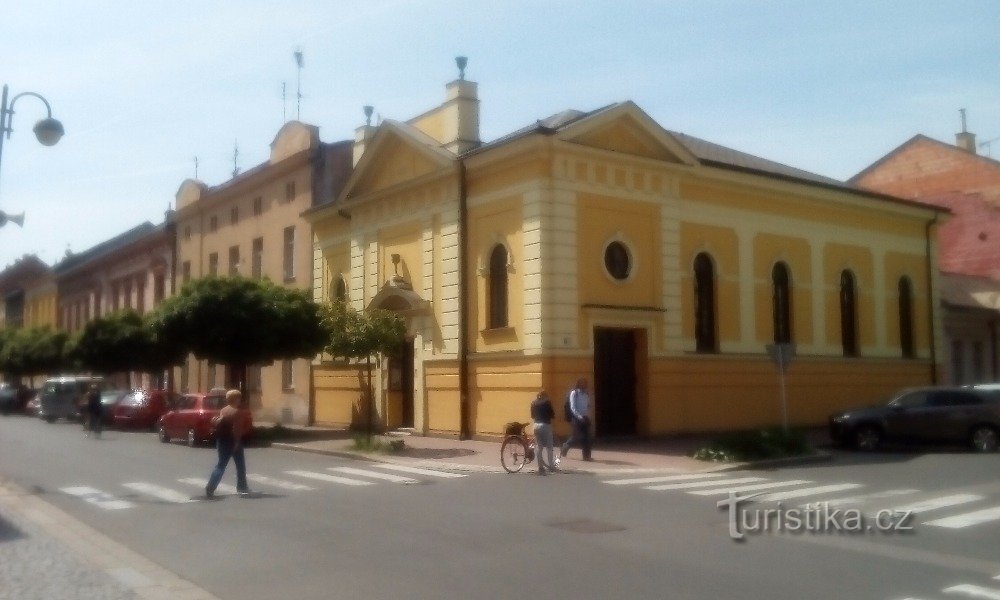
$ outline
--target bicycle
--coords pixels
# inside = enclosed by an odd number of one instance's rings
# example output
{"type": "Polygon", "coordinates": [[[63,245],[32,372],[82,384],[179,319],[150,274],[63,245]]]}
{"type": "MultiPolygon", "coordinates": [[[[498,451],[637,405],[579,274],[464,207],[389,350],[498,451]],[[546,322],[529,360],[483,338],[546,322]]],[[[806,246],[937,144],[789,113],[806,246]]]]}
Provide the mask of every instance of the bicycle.
{"type": "Polygon", "coordinates": [[[502,467],[509,473],[515,473],[520,471],[526,463],[530,463],[535,459],[536,445],[534,438],[524,431],[531,423],[510,422],[505,427],[505,436],[500,449],[502,467]]]}

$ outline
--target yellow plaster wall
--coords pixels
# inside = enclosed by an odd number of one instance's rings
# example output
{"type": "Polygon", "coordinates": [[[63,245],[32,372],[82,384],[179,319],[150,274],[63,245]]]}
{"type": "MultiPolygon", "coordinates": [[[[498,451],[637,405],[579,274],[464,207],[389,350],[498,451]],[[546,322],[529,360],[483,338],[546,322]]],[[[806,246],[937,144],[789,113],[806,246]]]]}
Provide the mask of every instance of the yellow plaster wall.
{"type": "Polygon", "coordinates": [[[315,410],[315,420],[316,424],[344,426],[359,426],[363,424],[364,408],[361,402],[361,391],[363,387],[360,370],[356,366],[326,364],[313,367],[313,379],[315,410]]]}
{"type": "Polygon", "coordinates": [[[380,148],[380,154],[378,160],[365,175],[363,180],[353,190],[354,195],[359,195],[384,189],[413,179],[441,168],[424,154],[411,147],[397,137],[389,137],[380,148]]]}
{"type": "Polygon", "coordinates": [[[460,431],[460,401],[458,379],[458,362],[453,360],[424,362],[424,374],[425,400],[427,404],[427,430],[434,432],[456,433],[460,431]]]}
{"type": "Polygon", "coordinates": [[[379,231],[378,240],[381,279],[380,286],[390,277],[397,272],[416,290],[422,290],[424,285],[423,278],[423,262],[422,229],[420,223],[412,222],[392,227],[383,228],[379,231]],[[392,261],[392,254],[398,254],[401,260],[397,268],[392,261]]]}
{"type": "MultiPolygon", "coordinates": [[[[713,357],[654,359],[650,365],[650,429],[652,433],[671,433],[721,431],[781,424],[781,406],[778,376],[772,362],[766,357],[713,357]]],[[[873,404],[888,398],[891,393],[904,387],[930,384],[930,368],[926,362],[895,360],[859,362],[839,359],[797,359],[789,368],[786,381],[789,421],[792,426],[822,426],[834,411],[873,404]]]]}
{"type": "Polygon", "coordinates": [[[578,194],[578,207],[577,255],[579,279],[578,291],[581,304],[625,306],[662,307],[661,240],[659,206],[617,198],[590,194],[578,194]],[[622,281],[614,280],[605,270],[604,251],[608,243],[614,240],[623,241],[629,249],[632,259],[632,270],[628,279],[622,281]]]}
{"type": "Polygon", "coordinates": [[[788,266],[791,290],[792,342],[808,344],[813,342],[812,276],[811,251],[809,242],[805,239],[760,233],[755,236],[753,245],[754,257],[756,340],[762,344],[773,343],[773,298],[772,269],[778,261],[784,262],[788,266]]]}
{"type": "Polygon", "coordinates": [[[329,247],[323,250],[323,261],[324,265],[322,282],[319,282],[321,286],[321,298],[325,301],[333,300],[333,284],[337,276],[343,277],[348,291],[348,299],[350,299],[350,246],[346,243],[329,247]]]}
{"type": "Polygon", "coordinates": [[[473,297],[465,299],[469,306],[470,344],[474,352],[515,350],[523,347],[524,313],[524,266],[523,257],[524,247],[522,227],[523,223],[522,196],[514,196],[470,208],[468,217],[471,255],[467,265],[468,271],[468,281],[474,285],[473,297]],[[511,266],[508,270],[508,328],[497,330],[488,330],[488,309],[489,261],[492,250],[499,243],[504,243],[508,252],[508,262],[511,266]]]}
{"type": "Polygon", "coordinates": [[[718,339],[722,342],[738,342],[740,338],[740,319],[739,260],[738,239],[733,229],[683,222],[680,226],[681,262],[682,269],[681,282],[681,298],[682,330],[685,340],[695,340],[694,260],[699,253],[706,252],[711,256],[715,268],[716,282],[716,320],[718,339]]]}

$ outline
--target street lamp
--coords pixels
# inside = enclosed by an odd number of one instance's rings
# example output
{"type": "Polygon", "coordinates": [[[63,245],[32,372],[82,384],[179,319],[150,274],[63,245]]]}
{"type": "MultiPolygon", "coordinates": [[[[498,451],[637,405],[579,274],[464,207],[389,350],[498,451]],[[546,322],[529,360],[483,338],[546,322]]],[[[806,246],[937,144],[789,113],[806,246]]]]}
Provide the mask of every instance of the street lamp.
{"type": "MultiPolygon", "coordinates": [[[[64,134],[64,128],[60,121],[53,118],[51,108],[47,100],[39,94],[32,92],[26,92],[13,96],[8,103],[8,85],[4,84],[2,91],[2,100],[0,100],[0,164],[2,164],[2,156],[3,144],[5,137],[9,139],[12,129],[11,125],[14,112],[13,107],[17,100],[24,96],[32,96],[38,98],[45,105],[47,112],[47,117],[37,122],[33,129],[37,139],[42,145],[49,146],[55,145],[64,134]]],[[[9,220],[23,226],[23,214],[16,218],[0,211],[0,228],[9,220]]]]}

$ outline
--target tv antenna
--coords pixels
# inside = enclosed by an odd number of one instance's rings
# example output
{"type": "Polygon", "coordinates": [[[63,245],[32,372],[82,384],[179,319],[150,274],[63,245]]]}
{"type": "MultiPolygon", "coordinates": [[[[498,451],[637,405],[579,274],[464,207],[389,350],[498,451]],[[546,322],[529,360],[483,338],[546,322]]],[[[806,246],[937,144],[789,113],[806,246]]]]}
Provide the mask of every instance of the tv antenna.
{"type": "Polygon", "coordinates": [[[992,143],[995,142],[1000,141],[1000,137],[997,137],[981,142],[978,145],[979,148],[986,148],[986,156],[992,158],[991,151],[992,143]]]}
{"type": "Polygon", "coordinates": [[[304,64],[303,53],[300,47],[293,52],[297,67],[297,92],[296,96],[297,100],[297,108],[296,119],[301,121],[301,101],[303,97],[301,91],[301,74],[304,64]]]}
{"type": "Polygon", "coordinates": [[[283,81],[281,87],[282,109],[282,123],[287,122],[287,112],[286,89],[286,82],[283,81]]]}
{"type": "Polygon", "coordinates": [[[235,177],[239,174],[240,170],[238,162],[239,155],[238,142],[237,140],[234,140],[233,159],[234,167],[232,172],[232,176],[235,177]]]}
{"type": "Polygon", "coordinates": [[[199,171],[199,160],[197,156],[196,155],[193,159],[194,163],[194,179],[196,180],[198,179],[199,171]]]}

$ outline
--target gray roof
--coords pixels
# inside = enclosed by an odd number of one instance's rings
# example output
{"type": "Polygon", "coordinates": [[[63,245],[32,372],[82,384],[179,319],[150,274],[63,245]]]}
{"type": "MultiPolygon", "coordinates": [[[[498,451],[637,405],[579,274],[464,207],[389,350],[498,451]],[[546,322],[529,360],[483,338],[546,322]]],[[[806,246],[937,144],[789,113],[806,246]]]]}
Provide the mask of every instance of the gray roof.
{"type": "Polygon", "coordinates": [[[115,251],[126,247],[148,236],[161,231],[165,228],[165,224],[155,226],[147,221],[129,230],[79,253],[70,254],[54,266],[53,270],[56,275],[64,275],[70,271],[89,262],[107,255],[115,251]]]}

